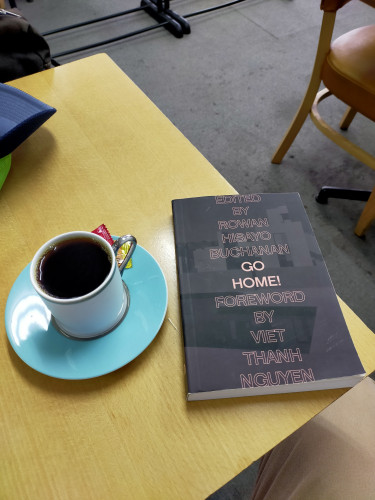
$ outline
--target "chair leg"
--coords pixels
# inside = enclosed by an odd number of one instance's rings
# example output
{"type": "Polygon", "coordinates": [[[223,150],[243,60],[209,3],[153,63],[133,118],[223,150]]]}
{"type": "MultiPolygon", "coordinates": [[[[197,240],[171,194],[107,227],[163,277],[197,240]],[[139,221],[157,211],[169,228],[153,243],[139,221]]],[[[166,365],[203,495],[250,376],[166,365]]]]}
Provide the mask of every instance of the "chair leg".
{"type": "Polygon", "coordinates": [[[336,14],[335,12],[324,12],[317,51],[311,78],[305,95],[295,116],[284,137],[275,152],[271,160],[272,163],[280,164],[301,128],[305,121],[313,103],[321,82],[320,74],[322,65],[329,50],[336,14]]]}
{"type": "Polygon", "coordinates": [[[347,130],[349,127],[357,112],[357,111],[349,106],[346,111],[340,123],[340,129],[345,130],[347,130]]]}
{"type": "Polygon", "coordinates": [[[289,149],[293,142],[303,125],[309,113],[311,106],[314,101],[316,93],[319,87],[320,81],[316,84],[318,85],[309,86],[303,100],[286,133],[284,137],[275,152],[271,160],[272,163],[279,164],[289,149]]]}
{"type": "Polygon", "coordinates": [[[375,218],[375,186],[371,194],[359,219],[354,231],[357,236],[363,236],[365,232],[375,218]]]}
{"type": "Polygon", "coordinates": [[[310,115],[313,122],[318,129],[331,140],[350,154],[371,168],[375,170],[375,157],[349,140],[342,134],[338,132],[323,120],[318,109],[318,104],[331,95],[330,91],[327,89],[322,89],[316,96],[315,100],[311,108],[310,115]]]}

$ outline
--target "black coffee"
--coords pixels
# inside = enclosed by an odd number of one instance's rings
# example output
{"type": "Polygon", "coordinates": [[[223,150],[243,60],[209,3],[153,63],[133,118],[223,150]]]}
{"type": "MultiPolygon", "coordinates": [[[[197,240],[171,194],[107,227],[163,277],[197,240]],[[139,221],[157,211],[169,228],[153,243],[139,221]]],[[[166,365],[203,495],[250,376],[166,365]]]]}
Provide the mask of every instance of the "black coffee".
{"type": "Polygon", "coordinates": [[[70,298],[82,296],[96,289],[105,279],[108,275],[111,268],[111,262],[110,257],[105,249],[97,241],[86,238],[75,238],[57,244],[46,252],[39,262],[37,269],[37,280],[44,291],[50,295],[59,298],[70,298]]]}

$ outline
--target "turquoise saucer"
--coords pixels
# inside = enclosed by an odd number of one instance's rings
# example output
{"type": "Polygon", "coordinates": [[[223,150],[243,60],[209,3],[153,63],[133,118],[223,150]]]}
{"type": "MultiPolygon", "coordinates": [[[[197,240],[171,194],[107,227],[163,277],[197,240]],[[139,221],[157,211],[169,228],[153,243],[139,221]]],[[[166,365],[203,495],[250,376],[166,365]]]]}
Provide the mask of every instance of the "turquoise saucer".
{"type": "Polygon", "coordinates": [[[109,334],[92,340],[75,340],[66,338],[55,329],[51,320],[51,314],[33,288],[29,276],[29,265],[20,273],[10,292],[5,309],[5,322],[8,338],[15,352],[30,367],[44,374],[55,378],[76,380],[94,378],[116,370],[133,360],[145,350],[156,336],[165,318],[168,297],[166,281],[163,272],[153,257],[138,244],[132,257],[133,267],[124,271],[123,276],[130,293],[130,305],[127,315],[121,324],[109,334]]]}

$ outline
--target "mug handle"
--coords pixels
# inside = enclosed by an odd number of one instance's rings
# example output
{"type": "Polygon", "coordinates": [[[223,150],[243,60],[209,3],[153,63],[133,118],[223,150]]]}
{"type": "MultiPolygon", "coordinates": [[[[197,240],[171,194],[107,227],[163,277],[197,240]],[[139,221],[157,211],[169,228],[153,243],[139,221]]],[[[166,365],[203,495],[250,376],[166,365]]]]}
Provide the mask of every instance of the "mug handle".
{"type": "Polygon", "coordinates": [[[120,237],[113,243],[112,248],[116,256],[120,248],[126,243],[130,242],[132,244],[131,245],[127,254],[124,260],[121,264],[119,268],[120,272],[121,273],[126,266],[132,255],[136,247],[137,243],[137,241],[135,237],[131,235],[125,235],[120,237]]]}

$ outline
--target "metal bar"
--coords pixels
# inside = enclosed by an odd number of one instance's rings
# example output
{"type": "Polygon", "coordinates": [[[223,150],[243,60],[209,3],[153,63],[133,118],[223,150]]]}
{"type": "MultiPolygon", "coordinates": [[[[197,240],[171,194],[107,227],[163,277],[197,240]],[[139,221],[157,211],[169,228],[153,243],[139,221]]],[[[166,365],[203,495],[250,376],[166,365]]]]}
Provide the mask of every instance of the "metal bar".
{"type": "Polygon", "coordinates": [[[157,10],[160,14],[161,13],[164,11],[164,5],[163,0],[156,0],[157,10]]]}
{"type": "Polygon", "coordinates": [[[323,186],[319,193],[316,197],[316,201],[322,204],[326,204],[328,202],[328,198],[344,199],[362,201],[367,201],[372,191],[349,188],[343,188],[331,186],[323,186]]]}
{"type": "Polygon", "coordinates": [[[141,5],[145,7],[145,12],[147,13],[154,19],[159,23],[167,23],[163,26],[177,38],[182,38],[184,34],[184,28],[179,18],[176,18],[176,14],[174,12],[164,8],[164,5],[161,0],[141,0],[141,5]]]}
{"type": "Polygon", "coordinates": [[[135,31],[110,39],[102,41],[92,44],[74,49],[72,49],[52,55],[53,59],[78,52],[86,50],[97,47],[131,37],[163,26],[168,23],[163,23],[154,25],[135,31]]]}
{"type": "Polygon", "coordinates": [[[187,18],[195,16],[202,14],[207,13],[227,7],[246,1],[247,0],[233,0],[233,1],[225,3],[226,4],[219,5],[209,8],[198,11],[184,15],[182,17],[187,18]]]}
{"type": "MultiPolygon", "coordinates": [[[[53,59],[67,55],[94,48],[138,35],[155,29],[161,27],[168,27],[168,22],[159,22],[158,24],[121,35],[117,37],[109,39],[73,49],[72,49],[51,55],[53,59]]],[[[91,24],[136,12],[143,10],[145,10],[145,6],[141,5],[140,7],[117,13],[112,14],[95,19],[61,28],[54,29],[44,33],[41,35],[45,36],[85,26],[91,24]]],[[[183,16],[178,16],[177,22],[181,23],[181,19],[196,16],[202,14],[207,13],[237,4],[247,0],[233,0],[229,2],[199,11],[193,12],[183,16]]],[[[185,28],[185,23],[182,27],[183,33],[190,33],[190,28],[187,22],[188,29],[185,28]]],[[[155,0],[159,6],[163,4],[163,0],[155,0]]],[[[169,0],[165,0],[167,6],[169,6],[169,0]]]]}
{"type": "Polygon", "coordinates": [[[96,23],[102,21],[108,20],[113,18],[129,14],[144,10],[144,6],[141,6],[136,8],[112,14],[95,19],[90,20],[60,28],[55,29],[42,33],[43,36],[47,36],[53,34],[77,28],[96,23]]]}

